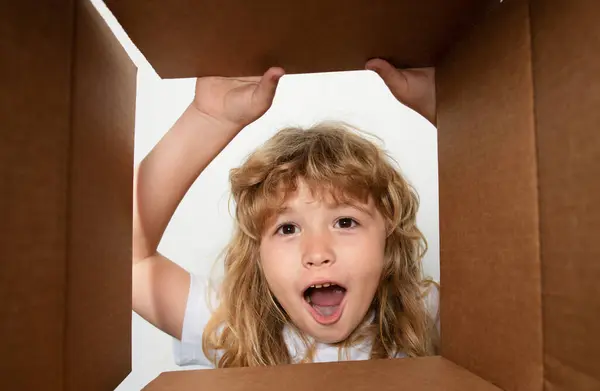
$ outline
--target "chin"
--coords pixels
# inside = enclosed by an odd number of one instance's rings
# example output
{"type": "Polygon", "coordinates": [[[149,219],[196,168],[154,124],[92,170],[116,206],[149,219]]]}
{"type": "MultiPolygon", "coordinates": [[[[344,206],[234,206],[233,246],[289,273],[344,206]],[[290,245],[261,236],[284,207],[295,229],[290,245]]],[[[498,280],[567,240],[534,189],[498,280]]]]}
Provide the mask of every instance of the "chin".
{"type": "Polygon", "coordinates": [[[309,333],[317,342],[327,344],[334,344],[339,343],[347,339],[351,335],[352,330],[340,330],[330,329],[328,330],[315,330],[309,333]]]}

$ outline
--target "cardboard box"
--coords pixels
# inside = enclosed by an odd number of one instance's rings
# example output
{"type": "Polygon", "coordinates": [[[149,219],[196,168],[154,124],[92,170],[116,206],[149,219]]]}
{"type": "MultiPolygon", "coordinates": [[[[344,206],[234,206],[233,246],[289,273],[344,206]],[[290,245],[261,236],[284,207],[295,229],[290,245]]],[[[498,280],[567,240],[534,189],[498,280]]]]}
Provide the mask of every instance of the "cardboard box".
{"type": "MultiPolygon", "coordinates": [[[[242,76],[261,73],[270,65],[281,65],[291,73],[360,69],[370,57],[386,57],[399,66],[433,66],[437,67],[442,299],[442,348],[440,357],[165,373],[149,385],[148,390],[236,389],[427,390],[600,390],[600,249],[600,3],[593,0],[420,0],[406,0],[198,1],[109,0],[108,6],[162,77],[186,77],[213,74],[242,76]]],[[[88,0],[40,1],[21,0],[0,5],[1,57],[0,119],[2,124],[0,202],[2,260],[0,264],[1,338],[0,388],[4,390],[111,390],[130,372],[132,164],[136,69],[88,0]]]]}

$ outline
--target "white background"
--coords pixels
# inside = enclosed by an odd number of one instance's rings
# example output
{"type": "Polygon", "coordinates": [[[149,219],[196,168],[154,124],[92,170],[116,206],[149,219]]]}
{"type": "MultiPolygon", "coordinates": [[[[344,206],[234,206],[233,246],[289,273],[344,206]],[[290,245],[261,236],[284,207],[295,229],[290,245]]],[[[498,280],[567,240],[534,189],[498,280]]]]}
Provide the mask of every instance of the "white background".
{"type": "MultiPolygon", "coordinates": [[[[417,222],[428,240],[429,250],[424,261],[424,267],[427,274],[439,281],[438,189],[437,182],[437,136],[435,128],[424,119],[399,103],[376,74],[366,71],[303,75],[286,75],[281,81],[272,107],[265,116],[242,131],[200,176],[180,205],[167,230],[158,250],[191,272],[202,274],[209,274],[219,253],[228,241],[233,222],[228,209],[229,196],[228,177],[229,169],[240,164],[245,156],[283,127],[292,125],[309,126],[324,120],[342,120],[378,136],[383,140],[384,146],[398,163],[407,178],[416,188],[422,200],[417,222]]],[[[193,79],[161,80],[129,40],[100,0],[93,0],[138,67],[138,86],[136,116],[135,158],[136,164],[148,153],[175,121],[192,99],[194,86],[193,79]]],[[[181,370],[174,365],[170,338],[133,313],[132,372],[116,390],[121,391],[139,390],[160,373],[167,370],[181,370]]]]}

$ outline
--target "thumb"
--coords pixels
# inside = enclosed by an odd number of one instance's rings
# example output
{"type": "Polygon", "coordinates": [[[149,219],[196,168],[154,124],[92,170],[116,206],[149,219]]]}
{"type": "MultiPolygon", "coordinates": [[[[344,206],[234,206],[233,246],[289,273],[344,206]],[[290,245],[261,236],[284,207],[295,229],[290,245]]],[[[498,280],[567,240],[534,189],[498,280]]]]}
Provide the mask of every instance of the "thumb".
{"type": "Polygon", "coordinates": [[[400,101],[404,101],[407,97],[408,89],[408,82],[404,73],[396,68],[388,62],[382,59],[372,59],[366,63],[365,68],[375,72],[380,76],[391,91],[400,101]]]}
{"type": "Polygon", "coordinates": [[[265,72],[260,81],[253,94],[252,99],[254,103],[267,108],[271,105],[280,79],[285,73],[284,69],[277,67],[273,67],[265,72]]]}

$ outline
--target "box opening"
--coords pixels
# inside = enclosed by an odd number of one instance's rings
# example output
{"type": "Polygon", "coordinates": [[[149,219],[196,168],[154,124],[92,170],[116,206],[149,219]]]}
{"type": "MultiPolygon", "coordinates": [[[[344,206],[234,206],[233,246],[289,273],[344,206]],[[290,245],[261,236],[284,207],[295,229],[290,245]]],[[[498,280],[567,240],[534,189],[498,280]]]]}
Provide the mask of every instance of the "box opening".
{"type": "MultiPolygon", "coordinates": [[[[358,69],[368,57],[387,57],[399,66],[436,65],[438,96],[442,342],[441,358],[394,360],[162,374],[148,389],[191,389],[201,383],[232,389],[251,382],[259,389],[274,388],[273,380],[295,387],[298,376],[311,387],[309,376],[351,377],[351,387],[390,387],[395,380],[419,389],[599,389],[599,347],[594,331],[600,329],[599,267],[593,261],[599,255],[600,207],[596,201],[600,192],[600,137],[596,131],[598,122],[600,49],[597,20],[600,5],[592,1],[565,2],[541,0],[385,2],[306,1],[289,5],[268,1],[255,8],[234,0],[214,5],[181,1],[162,4],[132,0],[106,2],[161,77],[255,74],[277,60],[292,73],[358,69]],[[204,48],[211,61],[202,62],[192,54],[204,48]],[[200,17],[208,17],[206,24],[193,23],[200,17]]],[[[0,70],[9,76],[0,92],[0,115],[4,131],[1,147],[3,260],[1,264],[0,296],[4,301],[0,334],[8,353],[3,355],[1,379],[6,389],[105,390],[118,384],[130,369],[130,326],[131,190],[136,69],[93,6],[86,0],[71,0],[50,6],[26,0],[5,5],[0,15],[5,33],[0,70]]]]}

